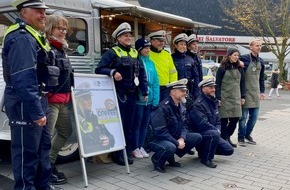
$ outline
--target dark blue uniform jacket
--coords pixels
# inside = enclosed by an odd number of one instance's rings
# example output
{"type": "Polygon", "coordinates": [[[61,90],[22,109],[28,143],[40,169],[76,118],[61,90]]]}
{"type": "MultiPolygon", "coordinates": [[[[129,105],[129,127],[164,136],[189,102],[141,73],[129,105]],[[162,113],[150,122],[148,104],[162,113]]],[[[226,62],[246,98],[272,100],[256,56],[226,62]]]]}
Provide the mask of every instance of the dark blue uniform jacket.
{"type": "MultiPolygon", "coordinates": [[[[134,79],[133,72],[136,72],[137,69],[139,73],[138,77],[139,81],[139,88],[142,93],[143,96],[147,96],[148,94],[146,73],[142,62],[140,63],[136,58],[138,68],[131,68],[129,72],[129,68],[128,68],[128,72],[123,72],[122,74],[122,78],[125,79],[126,78],[131,80],[127,80],[115,81],[117,92],[120,92],[125,91],[123,92],[130,91],[136,89],[136,85],[134,83],[134,79]],[[123,76],[126,75],[128,76],[123,76]]],[[[116,54],[114,50],[110,49],[103,55],[95,71],[96,74],[102,74],[106,75],[111,76],[113,77],[116,72],[121,72],[118,70],[124,70],[124,66],[125,67],[131,67],[130,64],[126,64],[122,63],[122,59],[116,54]]],[[[130,52],[130,48],[127,48],[119,44],[118,45],[121,49],[125,51],[130,52]]]]}
{"type": "Polygon", "coordinates": [[[3,51],[2,52],[3,66],[6,84],[5,95],[4,103],[6,111],[10,121],[14,120],[19,121],[29,122],[34,121],[40,119],[46,115],[43,111],[40,100],[36,67],[38,57],[37,56],[37,52],[41,49],[35,39],[26,30],[22,29],[8,34],[5,38],[3,51]]]}
{"type": "Polygon", "coordinates": [[[220,124],[220,120],[218,112],[217,103],[217,99],[208,97],[203,93],[201,93],[201,94],[195,101],[188,113],[189,125],[189,127],[192,131],[202,133],[209,130],[216,130],[220,131],[221,126],[220,124]]]}
{"type": "Polygon", "coordinates": [[[194,62],[195,60],[195,65],[197,66],[197,70],[199,75],[199,81],[201,82],[203,79],[202,64],[201,58],[200,57],[198,53],[194,53],[189,50],[187,51],[187,55],[188,55],[193,58],[194,62]]]}
{"type": "Polygon", "coordinates": [[[172,59],[173,57],[174,64],[178,73],[178,79],[188,78],[188,87],[190,92],[194,97],[198,97],[200,93],[199,94],[200,91],[198,87],[199,79],[199,75],[197,69],[197,65],[193,59],[185,53],[182,53],[176,50],[175,49],[175,53],[172,54],[172,59]]]}
{"type": "Polygon", "coordinates": [[[187,132],[183,117],[180,110],[180,106],[176,106],[171,97],[169,96],[163,100],[155,110],[151,112],[150,119],[150,124],[152,127],[154,135],[153,139],[160,140],[166,140],[171,142],[178,146],[179,144],[177,140],[182,137],[185,141],[187,132]]]}

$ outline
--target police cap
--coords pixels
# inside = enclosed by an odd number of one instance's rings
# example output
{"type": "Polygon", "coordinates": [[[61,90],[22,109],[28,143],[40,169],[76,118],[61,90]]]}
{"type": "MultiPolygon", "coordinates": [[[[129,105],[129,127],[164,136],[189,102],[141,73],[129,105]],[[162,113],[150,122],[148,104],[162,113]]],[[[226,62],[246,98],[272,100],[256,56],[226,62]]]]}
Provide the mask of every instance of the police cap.
{"type": "Polygon", "coordinates": [[[179,34],[173,39],[173,43],[176,44],[181,41],[183,41],[187,42],[187,38],[188,38],[187,34],[183,33],[179,34]]]}
{"type": "Polygon", "coordinates": [[[131,27],[129,23],[125,22],[122,22],[124,23],[120,24],[112,34],[112,37],[116,39],[117,37],[124,33],[131,33],[132,31],[131,32],[131,27]]]}
{"type": "Polygon", "coordinates": [[[210,77],[212,78],[205,79],[201,81],[198,85],[198,87],[202,88],[208,86],[215,86],[216,85],[215,82],[215,77],[210,77]]]}
{"type": "Polygon", "coordinates": [[[187,90],[187,86],[186,85],[188,81],[188,79],[184,78],[182,79],[180,79],[180,80],[169,83],[166,87],[170,89],[170,90],[172,89],[176,89],[187,90]]]}
{"type": "Polygon", "coordinates": [[[165,41],[166,31],[162,30],[158,30],[160,31],[153,32],[148,35],[148,39],[149,37],[152,41],[152,39],[156,39],[165,41]]]}
{"type": "Polygon", "coordinates": [[[43,1],[44,0],[15,0],[11,2],[11,4],[12,6],[17,8],[19,12],[22,8],[29,8],[27,7],[31,8],[42,9],[47,9],[50,7],[47,7],[43,1]]]}
{"type": "Polygon", "coordinates": [[[84,82],[82,83],[76,87],[75,94],[74,94],[76,98],[85,98],[89,96],[92,96],[92,94],[90,90],[90,84],[88,82],[84,82]]]}
{"type": "Polygon", "coordinates": [[[196,34],[191,34],[187,39],[187,44],[189,44],[193,42],[199,42],[199,40],[197,38],[196,34]]]}

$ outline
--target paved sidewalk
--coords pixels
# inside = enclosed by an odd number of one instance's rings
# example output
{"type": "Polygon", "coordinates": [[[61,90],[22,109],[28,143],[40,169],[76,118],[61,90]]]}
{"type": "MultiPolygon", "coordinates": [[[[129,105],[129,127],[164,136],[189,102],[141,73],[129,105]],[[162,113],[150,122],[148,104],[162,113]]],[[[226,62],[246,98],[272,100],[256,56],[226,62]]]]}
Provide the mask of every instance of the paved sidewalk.
{"type": "MultiPolygon", "coordinates": [[[[167,173],[164,174],[154,171],[150,159],[135,159],[134,165],[130,165],[131,174],[127,174],[125,167],[114,164],[95,164],[87,162],[86,165],[88,173],[89,186],[85,189],[82,175],[80,162],[76,161],[68,164],[59,165],[59,169],[65,173],[68,178],[68,184],[62,185],[63,189],[70,190],[84,189],[91,190],[99,189],[112,190],[134,190],[143,189],[158,190],[179,189],[202,190],[217,190],[221,189],[225,190],[230,189],[239,190],[243,189],[248,190],[290,190],[290,110],[290,92],[281,91],[281,99],[272,96],[271,100],[267,99],[262,101],[260,117],[256,125],[253,135],[254,139],[257,141],[257,145],[247,145],[247,147],[239,147],[235,149],[235,154],[229,157],[216,156],[214,161],[219,165],[214,170],[201,165],[196,155],[192,156],[186,155],[183,159],[176,158],[182,164],[181,168],[177,168],[167,167],[167,173]]],[[[5,175],[12,178],[12,174],[10,169],[11,165],[0,165],[0,174],[5,175]]],[[[232,138],[233,142],[238,139],[232,138]]],[[[237,137],[236,133],[233,137],[237,137]]]]}

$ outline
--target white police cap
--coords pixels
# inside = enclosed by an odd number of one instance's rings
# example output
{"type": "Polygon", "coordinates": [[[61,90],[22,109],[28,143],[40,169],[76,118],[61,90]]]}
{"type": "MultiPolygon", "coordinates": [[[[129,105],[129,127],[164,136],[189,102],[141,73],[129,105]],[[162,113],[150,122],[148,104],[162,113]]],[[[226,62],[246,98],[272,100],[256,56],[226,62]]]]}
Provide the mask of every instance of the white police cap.
{"type": "Polygon", "coordinates": [[[188,79],[184,78],[182,79],[181,79],[177,81],[172,82],[165,86],[168,88],[173,89],[180,89],[187,90],[187,86],[186,85],[188,81],[188,79]]]}
{"type": "Polygon", "coordinates": [[[153,32],[148,35],[148,38],[152,39],[150,40],[154,39],[165,40],[166,32],[167,31],[162,30],[158,30],[160,31],[153,32]]]}
{"type": "Polygon", "coordinates": [[[116,30],[112,33],[112,37],[116,39],[117,37],[124,33],[129,33],[127,32],[131,33],[132,31],[131,32],[131,27],[129,23],[125,22],[124,22],[118,26],[116,30]]]}
{"type": "Polygon", "coordinates": [[[173,39],[173,43],[176,44],[181,41],[183,41],[187,42],[187,38],[188,38],[187,34],[183,33],[179,34],[173,39]]]}
{"type": "Polygon", "coordinates": [[[77,98],[81,98],[81,97],[85,98],[89,95],[90,96],[92,96],[92,94],[90,90],[90,84],[88,82],[84,82],[82,83],[76,87],[75,92],[75,97],[77,98]]]}
{"type": "Polygon", "coordinates": [[[189,44],[193,42],[199,42],[199,40],[197,38],[196,34],[191,34],[189,37],[188,35],[187,42],[189,44]]]}
{"type": "Polygon", "coordinates": [[[215,77],[210,77],[212,78],[205,79],[201,81],[198,85],[198,87],[203,88],[201,87],[211,86],[215,86],[216,85],[215,82],[215,77]]]}
{"type": "Polygon", "coordinates": [[[42,9],[47,9],[50,7],[47,7],[43,1],[44,0],[15,0],[11,2],[11,4],[12,6],[17,8],[19,11],[23,8],[29,8],[27,7],[31,8],[42,9]]]}

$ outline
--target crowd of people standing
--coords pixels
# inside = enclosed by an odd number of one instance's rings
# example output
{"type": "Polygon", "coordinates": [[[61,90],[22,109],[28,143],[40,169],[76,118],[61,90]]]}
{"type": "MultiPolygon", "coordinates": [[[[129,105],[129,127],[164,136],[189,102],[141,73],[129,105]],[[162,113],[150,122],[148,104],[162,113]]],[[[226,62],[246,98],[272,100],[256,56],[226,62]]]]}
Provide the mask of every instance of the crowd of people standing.
{"type": "MultiPolygon", "coordinates": [[[[173,54],[164,49],[167,34],[163,29],[149,34],[148,39],[140,38],[135,43],[135,48],[132,47],[132,32],[130,24],[125,22],[119,25],[112,34],[117,43],[103,55],[95,70],[95,74],[104,74],[112,77],[115,84],[125,140],[128,163],[133,164],[135,158],[149,158],[148,149],[154,152],[151,159],[155,170],[163,173],[167,171],[164,166],[167,161],[171,167],[180,167],[181,164],[175,161],[174,155],[181,157],[188,153],[195,147],[198,153],[201,163],[211,168],[218,167],[213,161],[215,154],[224,155],[232,155],[236,146],[230,139],[239,121],[238,141],[240,146],[246,146],[245,139],[251,144],[257,144],[251,135],[258,117],[260,99],[264,99],[264,64],[262,59],[258,56],[261,49],[261,41],[255,40],[250,42],[250,54],[240,56],[238,49],[233,48],[229,49],[226,56],[217,72],[216,78],[203,79],[201,59],[198,53],[198,41],[195,34],[188,35],[184,33],[179,34],[173,39],[174,49],[173,54]],[[151,136],[150,141],[146,142],[147,132],[151,136]]],[[[4,104],[11,129],[12,161],[15,184],[15,189],[61,189],[52,184],[65,184],[67,180],[64,173],[58,171],[55,165],[57,154],[72,133],[72,124],[70,118],[71,94],[71,88],[74,84],[72,67],[66,53],[68,45],[65,39],[69,26],[67,21],[64,17],[53,15],[45,17],[45,11],[48,7],[40,0],[15,0],[11,3],[19,12],[20,18],[7,31],[4,39],[3,54],[4,79],[6,83],[4,99],[4,104]],[[44,31],[47,38],[39,33],[38,31],[44,31]],[[52,131],[57,133],[51,141],[52,131]]],[[[121,165],[125,165],[123,151],[113,152],[113,161],[121,165]]],[[[82,117],[96,118],[89,109],[82,117]]],[[[113,146],[114,142],[113,138],[102,143],[108,146],[113,146]]],[[[89,98],[85,100],[91,102],[89,98]]]]}
{"type": "MultiPolygon", "coordinates": [[[[151,158],[155,171],[166,172],[164,165],[168,162],[169,166],[180,167],[180,163],[175,161],[174,153],[181,157],[195,147],[202,164],[212,168],[217,166],[213,161],[214,155],[232,155],[237,145],[232,142],[231,138],[239,122],[239,132],[238,141],[240,146],[246,146],[245,139],[251,144],[256,144],[251,135],[258,115],[260,97],[263,98],[264,88],[264,62],[258,55],[261,49],[261,40],[254,40],[250,42],[250,54],[241,56],[237,48],[229,48],[226,55],[217,72],[216,77],[203,80],[200,57],[198,53],[198,41],[195,34],[189,36],[184,33],[179,34],[173,38],[174,53],[170,54],[165,48],[166,32],[162,30],[150,33],[147,40],[143,38],[136,40],[135,49],[131,47],[131,26],[127,23],[123,23],[112,33],[117,42],[111,49],[103,55],[95,71],[98,74],[105,74],[113,77],[116,83],[119,104],[130,103],[130,112],[120,108],[125,135],[127,155],[129,164],[133,164],[133,158],[146,158],[150,156],[146,150],[155,152],[151,158]],[[147,130],[151,141],[145,142],[147,130]],[[129,120],[124,119],[127,115],[131,116],[129,120]],[[135,81],[139,75],[139,83],[135,81]],[[118,90],[120,84],[123,88],[118,90]],[[134,56],[130,54],[135,51],[134,56]]],[[[116,163],[124,165],[123,155],[113,157],[116,163]]]]}

